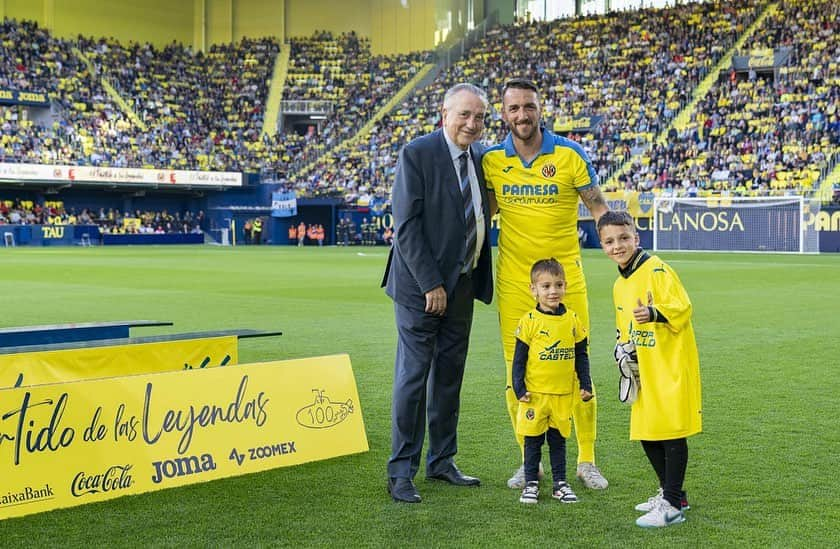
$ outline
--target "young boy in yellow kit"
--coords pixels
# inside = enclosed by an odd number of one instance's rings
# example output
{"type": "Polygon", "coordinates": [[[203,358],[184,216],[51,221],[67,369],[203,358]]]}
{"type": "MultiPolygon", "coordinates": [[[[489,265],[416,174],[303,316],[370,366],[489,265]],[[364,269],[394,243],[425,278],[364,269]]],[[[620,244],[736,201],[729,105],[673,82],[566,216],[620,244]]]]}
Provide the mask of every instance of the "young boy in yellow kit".
{"type": "Polygon", "coordinates": [[[565,442],[571,432],[571,419],[575,384],[579,380],[579,396],[585,402],[592,398],[592,382],[590,377],[587,347],[588,343],[586,328],[574,312],[566,308],[562,301],[565,294],[566,281],[563,267],[555,258],[538,260],[532,267],[530,288],[538,306],[521,317],[517,328],[512,370],[512,386],[519,403],[517,418],[517,434],[524,436],[524,461],[525,485],[519,501],[527,504],[538,503],[539,490],[538,473],[543,441],[548,440],[553,482],[552,497],[564,503],[574,503],[578,499],[566,479],[565,442]]]}
{"type": "Polygon", "coordinates": [[[613,295],[618,333],[618,345],[626,347],[627,341],[635,344],[639,374],[639,392],[631,407],[630,440],[639,440],[658,478],[660,488],[657,494],[635,508],[646,513],[635,521],[642,527],[663,527],[685,522],[684,510],[688,508],[683,487],[688,458],[687,437],[702,432],[701,389],[698,353],[691,321],[692,304],[676,272],[657,256],[649,254],[639,246],[639,238],[633,218],[625,212],[612,211],[606,213],[598,220],[597,227],[603,250],[619,267],[619,276],[614,285],[613,295]]]}

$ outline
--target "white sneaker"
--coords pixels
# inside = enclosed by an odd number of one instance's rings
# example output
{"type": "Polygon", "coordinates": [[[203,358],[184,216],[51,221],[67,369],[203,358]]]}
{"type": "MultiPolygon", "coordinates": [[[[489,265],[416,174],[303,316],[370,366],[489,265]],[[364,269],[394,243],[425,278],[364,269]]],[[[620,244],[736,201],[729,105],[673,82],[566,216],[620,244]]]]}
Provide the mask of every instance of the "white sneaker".
{"type": "MultiPolygon", "coordinates": [[[[507,486],[512,489],[522,490],[526,486],[524,467],[523,463],[517,470],[514,474],[507,482],[507,486]]],[[[540,461],[538,473],[538,478],[541,479],[544,477],[544,470],[541,462],[540,461]]]]}
{"type": "Polygon", "coordinates": [[[581,480],[586,488],[597,490],[606,489],[609,484],[597,466],[590,462],[582,462],[578,464],[576,476],[581,480]]]}
{"type": "MultiPolygon", "coordinates": [[[[636,505],[635,509],[640,512],[648,512],[656,506],[658,502],[664,500],[663,488],[660,488],[655,495],[649,498],[646,502],[636,505]]],[[[690,509],[690,507],[685,496],[681,497],[681,505],[680,510],[683,512],[690,509]]]]}
{"type": "Polygon", "coordinates": [[[524,463],[517,470],[514,474],[507,482],[507,486],[512,489],[517,489],[521,490],[525,488],[525,480],[524,463]]]}
{"type": "Polygon", "coordinates": [[[660,502],[664,499],[663,494],[663,489],[659,488],[656,494],[652,496],[645,502],[639,504],[635,506],[635,510],[641,512],[647,513],[659,505],[660,502]]]}
{"type": "Polygon", "coordinates": [[[666,499],[661,499],[655,504],[651,510],[637,519],[636,524],[641,527],[648,528],[655,528],[671,526],[685,521],[685,516],[683,512],[675,508],[666,499]]]}
{"type": "Polygon", "coordinates": [[[534,504],[538,503],[539,489],[539,485],[538,481],[532,481],[527,483],[523,490],[519,500],[521,503],[530,504],[534,504]]]}
{"type": "Polygon", "coordinates": [[[564,481],[559,482],[555,482],[553,486],[552,497],[559,500],[564,503],[576,503],[578,500],[570,485],[564,481]]]}

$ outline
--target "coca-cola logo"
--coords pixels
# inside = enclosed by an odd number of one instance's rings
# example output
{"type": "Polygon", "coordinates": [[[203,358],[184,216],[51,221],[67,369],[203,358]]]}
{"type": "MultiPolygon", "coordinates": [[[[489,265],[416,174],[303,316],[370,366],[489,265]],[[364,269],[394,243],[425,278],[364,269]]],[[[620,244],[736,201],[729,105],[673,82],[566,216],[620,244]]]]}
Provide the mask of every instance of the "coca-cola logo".
{"type": "Polygon", "coordinates": [[[96,474],[88,474],[84,471],[80,472],[74,477],[71,488],[71,492],[73,496],[78,497],[88,494],[126,489],[132,486],[134,482],[130,471],[134,465],[129,464],[124,465],[115,465],[110,467],[102,473],[96,474]]]}

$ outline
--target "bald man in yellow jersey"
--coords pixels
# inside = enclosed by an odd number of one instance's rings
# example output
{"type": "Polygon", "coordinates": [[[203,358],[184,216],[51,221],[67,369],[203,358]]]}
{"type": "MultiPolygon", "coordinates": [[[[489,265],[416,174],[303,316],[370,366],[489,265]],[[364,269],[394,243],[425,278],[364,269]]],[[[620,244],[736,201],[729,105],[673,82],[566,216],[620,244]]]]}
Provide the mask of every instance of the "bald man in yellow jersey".
{"type": "MultiPolygon", "coordinates": [[[[496,293],[498,300],[501,335],[506,365],[506,401],[514,432],[518,402],[512,389],[511,368],[515,345],[515,330],[522,315],[534,307],[533,296],[528,292],[530,267],[537,259],[554,257],[564,266],[567,278],[566,306],[576,313],[588,330],[589,326],[588,304],[577,233],[578,197],[587,206],[596,221],[608,208],[598,185],[597,175],[587,155],[578,144],[540,127],[541,112],[538,87],[526,79],[511,79],[502,89],[502,118],[511,131],[504,142],[488,149],[483,158],[491,211],[500,213],[496,293]]],[[[589,489],[605,489],[609,484],[595,464],[596,413],[597,397],[587,402],[578,401],[572,410],[578,447],[578,476],[589,489]]],[[[521,489],[524,485],[524,470],[521,466],[507,484],[510,488],[521,489]]],[[[521,436],[515,434],[521,450],[524,442],[521,436]]]]}

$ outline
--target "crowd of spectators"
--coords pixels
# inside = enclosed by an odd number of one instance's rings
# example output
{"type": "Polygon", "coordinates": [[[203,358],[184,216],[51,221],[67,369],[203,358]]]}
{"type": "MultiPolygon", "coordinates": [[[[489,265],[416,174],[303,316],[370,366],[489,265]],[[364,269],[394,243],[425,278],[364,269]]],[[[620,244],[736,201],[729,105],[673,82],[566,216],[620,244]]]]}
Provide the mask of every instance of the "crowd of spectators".
{"type": "Polygon", "coordinates": [[[101,207],[93,223],[99,225],[101,233],[130,234],[147,234],[200,233],[207,229],[207,221],[203,211],[195,213],[188,211],[171,213],[166,210],[158,211],[136,210],[132,213],[109,209],[105,211],[101,207]]]}
{"type": "Polygon", "coordinates": [[[214,45],[206,52],[193,52],[189,47],[174,43],[160,49],[150,44],[131,43],[125,46],[113,39],[92,39],[78,37],[79,47],[104,77],[109,81],[149,129],[134,136],[134,140],[124,140],[106,148],[110,163],[120,153],[131,155],[125,161],[132,165],[227,171],[245,170],[254,172],[262,160],[254,150],[254,143],[259,143],[264,117],[268,83],[280,45],[275,39],[242,39],[237,44],[214,45]]]}
{"type": "Polygon", "coordinates": [[[72,42],[55,38],[32,22],[17,22],[5,19],[0,27],[0,56],[3,62],[0,66],[0,86],[12,90],[45,93],[52,104],[52,124],[35,124],[25,116],[25,110],[18,107],[5,107],[0,112],[4,123],[0,145],[0,161],[14,162],[82,164],[95,164],[102,144],[120,138],[132,129],[119,108],[112,101],[91,69],[74,53],[72,42]]]}
{"type": "Polygon", "coordinates": [[[5,63],[0,76],[0,84],[24,91],[45,91],[62,110],[51,124],[36,123],[19,107],[3,107],[0,116],[5,124],[0,139],[0,161],[133,167],[262,172],[282,180],[354,134],[423,64],[428,54],[372,56],[369,41],[350,33],[337,37],[321,31],[309,38],[291,39],[293,55],[284,99],[330,99],[333,109],[317,132],[301,135],[292,131],[262,136],[268,87],[280,45],[274,38],[244,39],[235,44],[212,46],[206,54],[174,42],[160,49],[151,44],[123,44],[112,38],[57,39],[33,23],[6,20],[0,29],[5,63]],[[111,100],[103,85],[103,80],[112,86],[136,117],[135,121],[111,100]],[[83,57],[72,52],[76,47],[83,57]]]}
{"type": "Polygon", "coordinates": [[[79,37],[75,40],[56,39],[32,22],[5,20],[0,28],[0,54],[5,62],[0,69],[0,85],[17,90],[47,93],[55,110],[49,123],[32,120],[21,107],[4,107],[0,114],[5,122],[0,143],[0,161],[107,166],[242,171],[258,171],[266,160],[264,152],[285,142],[281,139],[260,138],[268,81],[280,46],[275,39],[244,39],[235,44],[213,46],[208,52],[193,54],[190,49],[175,43],[159,50],[150,44],[121,45],[115,39],[79,37]],[[104,82],[113,86],[130,110],[138,117],[135,121],[106,91],[104,82]]]}
{"type": "Polygon", "coordinates": [[[814,183],[832,168],[840,151],[840,48],[838,9],[836,3],[828,0],[804,0],[781,5],[755,30],[743,52],[779,47],[790,48],[788,63],[774,74],[770,71],[758,73],[753,67],[741,74],[733,72],[718,81],[692,111],[690,123],[680,131],[673,130],[666,140],[646,151],[619,182],[621,187],[633,189],[663,189],[669,192],[701,192],[708,191],[763,195],[781,192],[814,190],[814,183]]]}
{"type": "Polygon", "coordinates": [[[837,8],[831,0],[803,0],[780,6],[752,35],[744,48],[784,46],[792,49],[790,65],[773,75],[750,73],[720,79],[697,103],[686,126],[673,123],[701,82],[767,6],[766,0],[738,0],[726,3],[694,3],[545,22],[527,22],[495,28],[427,86],[410,94],[361,140],[349,139],[424,65],[430,53],[373,57],[369,40],[352,33],[337,35],[324,31],[290,41],[291,57],[283,99],[330,101],[333,108],[315,132],[262,135],[270,76],[281,45],[275,39],[246,39],[199,53],[174,42],[164,48],[103,38],[56,39],[33,23],[6,21],[0,27],[0,86],[47,93],[60,110],[50,125],[28,119],[25,108],[0,106],[0,162],[20,162],[260,172],[305,196],[343,196],[347,202],[362,205],[386,203],[399,150],[409,139],[439,126],[442,91],[459,81],[471,81],[488,90],[491,107],[484,140],[497,143],[507,134],[499,114],[502,82],[513,76],[531,77],[541,86],[544,123],[558,132],[571,120],[595,120],[594,126],[569,133],[589,154],[605,188],[697,192],[708,190],[763,193],[787,189],[808,190],[836,161],[838,146],[838,66],[840,62],[837,8]],[[133,120],[105,93],[102,78],[113,86],[140,122],[133,120]],[[630,169],[612,178],[631,157],[630,169]]]}
{"type": "Polygon", "coordinates": [[[500,90],[505,80],[516,75],[534,79],[542,89],[543,117],[548,127],[559,131],[568,120],[600,116],[600,124],[588,131],[571,134],[589,154],[601,179],[606,181],[632,154],[650,146],[690,98],[692,91],[763,9],[763,1],[741,0],[724,5],[711,3],[681,5],[666,9],[654,9],[505,26],[492,30],[458,62],[442,72],[432,84],[414,93],[380,122],[365,142],[341,145],[309,169],[298,173],[297,187],[319,195],[336,190],[350,201],[363,203],[369,199],[388,195],[398,150],[406,141],[439,125],[441,92],[458,81],[472,81],[488,91],[493,113],[487,118],[485,140],[498,143],[507,134],[499,115],[501,104],[500,90]]]}
{"type": "MultiPolygon", "coordinates": [[[[38,27],[35,23],[27,21],[18,22],[5,19],[0,26],[0,87],[8,89],[23,90],[44,93],[59,89],[59,77],[68,61],[72,62],[72,55],[66,45],[60,41],[53,39],[47,31],[38,27]]],[[[79,68],[74,64],[67,70],[72,71],[79,68]]]]}
{"type": "Polygon", "coordinates": [[[207,220],[203,211],[195,213],[188,210],[181,212],[138,210],[131,212],[122,212],[118,209],[65,207],[63,201],[46,201],[42,203],[32,200],[16,198],[18,199],[0,199],[0,224],[49,225],[97,225],[101,233],[128,234],[179,233],[200,233],[207,228],[207,220]]]}
{"type": "MultiPolygon", "coordinates": [[[[307,168],[315,166],[318,159],[353,136],[398,91],[406,84],[429,59],[429,54],[419,52],[395,55],[371,55],[369,39],[359,37],[353,32],[336,36],[326,31],[317,31],[310,37],[292,39],[289,71],[284,92],[284,100],[331,101],[332,108],[324,122],[316,132],[297,137],[297,142],[303,141],[303,153],[292,157],[292,163],[267,162],[263,171],[287,180],[299,182],[299,174],[307,168]]],[[[330,193],[343,192],[336,187],[327,187],[330,193]]],[[[312,190],[319,190],[316,184],[312,190]]]]}
{"type": "MultiPolygon", "coordinates": [[[[593,160],[600,175],[604,178],[623,162],[633,148],[647,146],[671,121],[715,63],[760,14],[762,1],[741,0],[724,4],[706,3],[685,4],[665,9],[648,9],[526,25],[524,37],[515,28],[497,48],[489,48],[498,59],[487,83],[494,103],[500,104],[500,84],[519,68],[535,79],[543,91],[544,114],[549,127],[559,126],[563,121],[580,117],[604,116],[594,131],[576,135],[593,160]],[[506,52],[524,38],[526,47],[520,49],[521,59],[510,59],[506,52]],[[529,54],[529,49],[536,49],[538,55],[529,54]]],[[[496,138],[506,131],[498,124],[496,138]]]]}
{"type": "Polygon", "coordinates": [[[341,101],[345,96],[345,87],[351,84],[365,73],[358,72],[363,68],[366,59],[370,59],[370,44],[367,38],[358,37],[354,32],[344,33],[337,37],[327,31],[316,31],[311,37],[297,38],[290,41],[290,56],[289,69],[285,86],[284,98],[290,100],[312,100],[341,101]]]}

